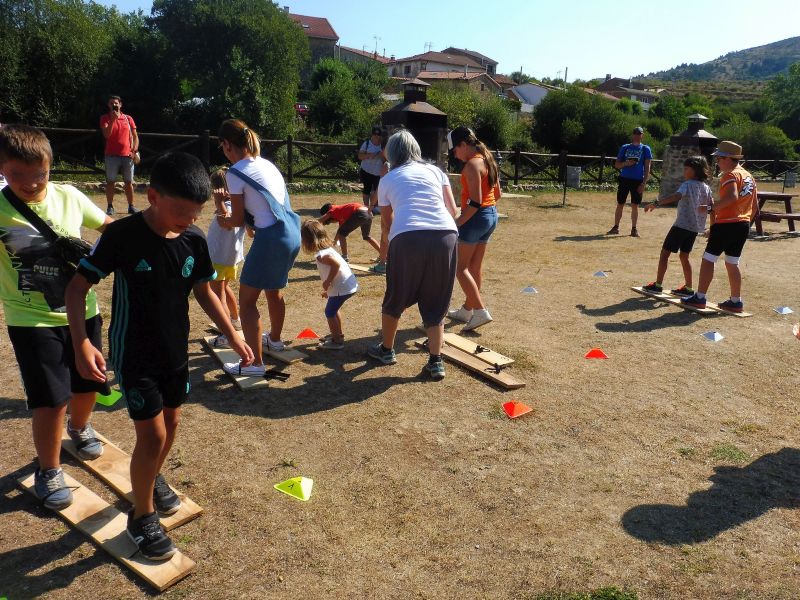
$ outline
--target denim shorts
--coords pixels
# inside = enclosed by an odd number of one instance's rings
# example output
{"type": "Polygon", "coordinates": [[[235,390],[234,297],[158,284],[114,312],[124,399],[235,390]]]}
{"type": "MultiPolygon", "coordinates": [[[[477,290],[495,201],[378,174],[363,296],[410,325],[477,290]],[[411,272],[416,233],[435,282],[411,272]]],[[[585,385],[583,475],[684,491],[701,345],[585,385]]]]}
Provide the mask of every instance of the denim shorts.
{"type": "Polygon", "coordinates": [[[465,223],[458,229],[459,239],[459,243],[470,244],[487,244],[490,238],[497,225],[498,219],[496,206],[492,206],[482,207],[465,223]]]}

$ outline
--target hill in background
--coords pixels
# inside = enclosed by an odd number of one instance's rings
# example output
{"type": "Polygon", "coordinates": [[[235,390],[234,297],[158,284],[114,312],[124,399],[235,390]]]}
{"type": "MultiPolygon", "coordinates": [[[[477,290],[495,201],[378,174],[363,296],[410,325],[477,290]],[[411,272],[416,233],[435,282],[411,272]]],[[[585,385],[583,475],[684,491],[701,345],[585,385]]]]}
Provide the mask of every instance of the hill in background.
{"type": "Polygon", "coordinates": [[[800,61],[800,36],[765,45],[729,53],[714,60],[700,64],[683,64],[669,70],[656,72],[636,77],[636,79],[647,79],[665,81],[726,81],[741,80],[762,81],[787,72],[789,65],[800,61]]]}

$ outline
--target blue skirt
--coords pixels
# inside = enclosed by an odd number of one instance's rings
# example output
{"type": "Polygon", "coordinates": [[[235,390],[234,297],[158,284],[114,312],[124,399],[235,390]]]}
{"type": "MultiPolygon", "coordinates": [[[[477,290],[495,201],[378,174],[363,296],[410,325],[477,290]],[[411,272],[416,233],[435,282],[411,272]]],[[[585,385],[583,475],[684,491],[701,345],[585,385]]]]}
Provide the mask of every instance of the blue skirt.
{"type": "Polygon", "coordinates": [[[295,228],[289,227],[283,221],[279,221],[266,228],[256,229],[254,239],[246,257],[240,279],[241,283],[257,289],[268,290],[277,290],[285,288],[288,283],[288,275],[300,250],[300,238],[299,233],[295,228]]]}

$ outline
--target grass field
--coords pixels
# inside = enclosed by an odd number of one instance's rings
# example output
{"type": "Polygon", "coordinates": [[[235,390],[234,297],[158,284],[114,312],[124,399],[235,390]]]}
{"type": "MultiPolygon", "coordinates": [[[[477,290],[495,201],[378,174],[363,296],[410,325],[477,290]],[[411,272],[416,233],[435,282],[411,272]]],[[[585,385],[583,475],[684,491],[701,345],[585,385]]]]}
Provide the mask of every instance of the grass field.
{"type": "MultiPolygon", "coordinates": [[[[704,317],[636,295],[629,287],[653,280],[660,245],[675,215],[671,209],[656,210],[640,220],[642,238],[606,237],[614,209],[613,193],[570,193],[564,209],[559,193],[501,200],[505,214],[492,241],[485,266],[484,295],[495,320],[474,336],[480,343],[516,359],[511,372],[528,383],[524,389],[507,393],[450,364],[444,381],[435,384],[421,375],[425,356],[413,347],[419,316],[413,308],[402,318],[396,366],[380,367],[365,357],[366,346],[377,338],[384,278],[360,276],[361,291],[344,306],[346,350],[326,353],[295,341],[311,358],[289,368],[290,379],[255,393],[239,393],[200,344],[209,320],[193,302],[190,353],[192,392],[165,476],[206,510],[203,516],[171,533],[179,548],[198,563],[195,573],[163,594],[169,598],[554,598],[613,586],[606,598],[665,598],[788,599],[800,597],[800,453],[797,369],[800,344],[790,332],[798,315],[780,316],[772,308],[787,305],[800,312],[800,240],[784,233],[786,224],[767,224],[770,240],[747,242],[743,256],[744,300],[752,318],[704,317]],[[303,504],[271,489],[275,483],[300,474],[315,480],[312,500],[303,504]],[[511,422],[500,406],[513,398],[529,404],[535,411],[511,422]],[[601,347],[610,360],[585,360],[585,352],[601,347]],[[726,339],[708,343],[701,335],[715,329],[726,339]],[[520,293],[533,285],[539,294],[520,293]]],[[[14,479],[32,468],[30,425],[10,343],[2,336],[0,354],[6,366],[0,378],[0,476],[0,598],[139,598],[152,592],[82,536],[15,488],[14,479]]],[[[308,328],[326,332],[317,268],[301,254],[288,286],[285,340],[308,328]]],[[[134,442],[133,427],[123,405],[96,409],[95,428],[130,453],[134,442]]],[[[117,501],[103,485],[65,456],[65,470],[112,503],[117,501]]],[[[296,196],[293,204],[306,217],[330,197],[296,196]]],[[[351,261],[367,264],[374,255],[365,243],[351,239],[351,261]]],[[[727,279],[720,265],[709,295],[713,301],[727,298],[727,279]]],[[[106,319],[110,308],[110,281],[98,286],[106,319]]],[[[678,261],[670,263],[666,285],[681,283],[678,261]]],[[[212,208],[209,204],[199,225],[206,228],[212,208]]],[[[696,266],[702,251],[702,238],[693,253],[696,266]]],[[[359,201],[357,194],[332,201],[359,201]]],[[[457,288],[453,304],[464,298],[457,288]]]]}

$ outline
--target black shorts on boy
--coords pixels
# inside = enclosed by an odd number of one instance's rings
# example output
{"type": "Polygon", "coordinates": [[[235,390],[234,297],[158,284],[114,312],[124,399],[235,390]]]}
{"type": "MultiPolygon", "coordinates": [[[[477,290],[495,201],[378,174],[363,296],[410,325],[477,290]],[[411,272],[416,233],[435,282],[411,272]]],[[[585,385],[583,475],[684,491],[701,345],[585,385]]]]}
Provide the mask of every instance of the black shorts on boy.
{"type": "Polygon", "coordinates": [[[629,193],[631,197],[631,203],[635,205],[641,204],[642,200],[642,194],[638,192],[638,187],[644,182],[641,180],[636,180],[620,176],[618,179],[617,202],[619,204],[625,204],[629,193]]]}
{"type": "Polygon", "coordinates": [[[689,254],[693,248],[694,243],[698,234],[695,232],[676,226],[672,226],[667,235],[663,243],[663,248],[671,253],[675,253],[679,252],[689,254]]]}
{"type": "MultiPolygon", "coordinates": [[[[83,379],[76,369],[73,347],[68,326],[47,327],[8,326],[8,332],[20,370],[29,410],[41,408],[59,408],[69,401],[73,394],[96,392],[103,394],[109,394],[109,384],[83,379]]],[[[100,314],[86,320],[87,337],[95,347],[102,351],[102,319],[100,314]]]]}
{"type": "Polygon", "coordinates": [[[198,228],[192,225],[177,238],[168,239],[157,235],[147,226],[142,213],[109,224],[90,256],[81,261],[78,271],[92,284],[114,272],[114,282],[111,324],[109,330],[109,354],[131,417],[135,420],[145,420],[158,416],[163,406],[177,408],[186,400],[188,389],[188,354],[189,314],[188,297],[195,283],[213,279],[215,275],[204,236],[198,228]]]}
{"type": "Polygon", "coordinates": [[[745,221],[722,223],[716,223],[711,226],[705,253],[717,257],[724,253],[728,257],[740,257],[750,230],[750,223],[745,221]]]}

